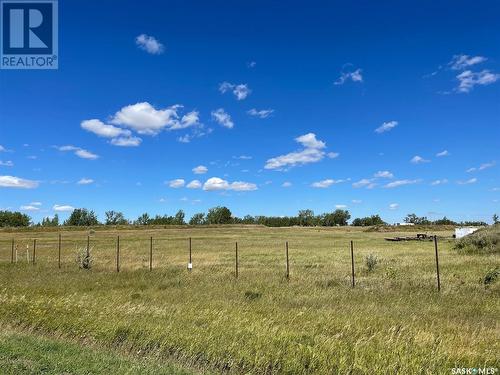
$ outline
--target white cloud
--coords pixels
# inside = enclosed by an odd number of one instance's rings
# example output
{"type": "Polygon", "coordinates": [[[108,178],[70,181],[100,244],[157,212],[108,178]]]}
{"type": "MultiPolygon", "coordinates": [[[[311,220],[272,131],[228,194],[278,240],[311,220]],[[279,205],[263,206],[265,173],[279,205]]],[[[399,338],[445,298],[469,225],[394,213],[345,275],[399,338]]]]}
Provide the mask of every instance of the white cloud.
{"type": "Polygon", "coordinates": [[[246,64],[248,68],[253,68],[255,67],[257,63],[254,61],[248,61],[250,62],[246,62],[248,63],[246,64]]]}
{"type": "Polygon", "coordinates": [[[463,54],[459,54],[461,55],[454,55],[452,59],[448,64],[453,70],[461,70],[465,69],[470,66],[484,62],[488,59],[482,56],[471,56],[463,54]]]}
{"type": "Polygon", "coordinates": [[[252,91],[248,88],[247,84],[233,84],[228,82],[224,82],[219,85],[219,90],[221,93],[225,93],[229,91],[233,93],[235,96],[237,100],[243,100],[247,98],[247,97],[251,92],[252,91]]]}
{"type": "Polygon", "coordinates": [[[347,205],[342,204],[339,204],[335,205],[335,208],[338,209],[346,209],[347,207],[347,205]]]}
{"type": "Polygon", "coordinates": [[[184,186],[185,184],[185,180],[183,179],[175,179],[168,182],[168,186],[172,188],[180,188],[184,186]]]}
{"type": "Polygon", "coordinates": [[[30,189],[35,188],[39,186],[39,182],[37,181],[30,180],[12,176],[4,175],[6,176],[0,176],[0,187],[30,189]]]}
{"type": "Polygon", "coordinates": [[[431,161],[429,160],[427,160],[420,156],[416,155],[410,161],[411,163],[416,164],[427,163],[431,161]]]}
{"type": "Polygon", "coordinates": [[[362,202],[362,200],[357,199],[353,199],[351,202],[354,204],[361,204],[362,202]]]}
{"type": "Polygon", "coordinates": [[[69,205],[60,205],[56,204],[53,206],[53,210],[59,212],[69,212],[74,210],[75,208],[69,205]]]}
{"type": "Polygon", "coordinates": [[[340,154],[336,152],[328,152],[327,155],[328,158],[333,159],[337,158],[340,154]]]}
{"type": "Polygon", "coordinates": [[[185,129],[191,127],[200,126],[198,111],[192,111],[181,117],[179,111],[184,107],[181,105],[175,105],[162,109],[157,109],[147,102],[141,102],[131,105],[125,106],[116,113],[111,120],[112,124],[124,126],[132,129],[136,131],[140,134],[155,135],[164,129],[173,130],[185,129]]]}
{"type": "Polygon", "coordinates": [[[7,150],[4,146],[0,145],[0,152],[6,152],[7,150]]]}
{"type": "Polygon", "coordinates": [[[394,177],[392,173],[389,171],[379,171],[373,175],[375,176],[373,177],[378,178],[392,178],[394,177]]]}
{"type": "Polygon", "coordinates": [[[353,187],[356,188],[370,187],[373,183],[374,180],[372,179],[362,179],[352,184],[353,187]]]}
{"type": "Polygon", "coordinates": [[[248,114],[255,117],[258,117],[262,119],[269,117],[275,111],[272,109],[268,109],[258,110],[254,108],[251,109],[247,111],[247,115],[248,114]]]}
{"type": "Polygon", "coordinates": [[[399,208],[399,204],[395,203],[391,203],[390,205],[389,203],[389,209],[392,210],[397,210],[399,208]]]}
{"type": "Polygon", "coordinates": [[[346,81],[350,80],[353,82],[363,82],[362,69],[356,69],[356,70],[349,72],[341,72],[341,74],[338,79],[334,82],[334,85],[343,85],[346,81]]]}
{"type": "Polygon", "coordinates": [[[437,153],[436,156],[437,157],[442,157],[449,156],[450,154],[447,150],[443,150],[443,151],[437,153]]]}
{"type": "Polygon", "coordinates": [[[231,118],[231,117],[222,107],[218,109],[211,112],[212,119],[213,119],[220,125],[230,129],[234,127],[234,123],[231,118]]]}
{"type": "Polygon", "coordinates": [[[203,190],[208,191],[226,190],[243,191],[248,191],[257,190],[257,186],[255,184],[241,181],[236,181],[232,183],[220,178],[216,177],[212,177],[205,182],[203,186],[203,190]]]}
{"type": "Polygon", "coordinates": [[[25,211],[37,211],[41,209],[38,206],[34,205],[22,205],[20,208],[20,210],[25,211]]]}
{"type": "Polygon", "coordinates": [[[477,183],[476,182],[479,180],[477,178],[472,178],[464,181],[460,181],[456,182],[460,185],[464,185],[477,183]]]}
{"type": "Polygon", "coordinates": [[[76,183],[79,185],[88,185],[93,183],[94,181],[93,179],[87,178],[83,178],[81,179],[76,183]]]}
{"type": "Polygon", "coordinates": [[[130,137],[123,137],[113,138],[110,142],[111,144],[115,146],[126,147],[136,147],[140,145],[142,141],[142,139],[138,137],[132,136],[130,137]]]}
{"type": "Polygon", "coordinates": [[[0,161],[0,166],[11,167],[15,166],[13,165],[15,164],[11,161],[10,160],[6,161],[0,161]]]}
{"type": "Polygon", "coordinates": [[[142,49],[151,54],[157,54],[155,55],[162,54],[164,51],[164,45],[158,41],[155,37],[146,35],[147,34],[142,34],[138,36],[137,36],[135,40],[136,44],[142,49]]]}
{"type": "Polygon", "coordinates": [[[99,158],[99,156],[91,152],[76,146],[70,145],[67,145],[63,146],[55,146],[56,149],[63,152],[71,151],[77,156],[84,159],[94,160],[98,158],[99,158]]]}
{"type": "Polygon", "coordinates": [[[389,183],[384,186],[386,188],[394,188],[402,186],[407,185],[415,184],[420,182],[420,180],[414,179],[416,180],[411,180],[406,179],[402,180],[397,180],[389,183]]]}
{"type": "Polygon", "coordinates": [[[284,182],[281,186],[285,188],[291,187],[292,185],[292,183],[287,181],[285,182],[284,182]]]}
{"type": "Polygon", "coordinates": [[[272,158],[267,160],[264,169],[286,170],[288,168],[299,165],[318,162],[324,158],[326,153],[323,149],[327,146],[323,141],[317,139],[315,133],[309,133],[298,137],[294,140],[301,144],[305,149],[272,158]]]}
{"type": "Polygon", "coordinates": [[[460,93],[469,93],[476,85],[483,86],[489,85],[499,80],[500,78],[500,74],[494,73],[488,70],[483,70],[480,72],[473,72],[469,70],[466,70],[457,75],[456,77],[459,82],[459,86],[455,89],[460,93]]]}
{"type": "Polygon", "coordinates": [[[347,180],[342,180],[326,179],[324,180],[312,183],[311,186],[317,188],[327,188],[335,184],[338,184],[346,181],[347,180]]]}
{"type": "Polygon", "coordinates": [[[437,179],[439,180],[435,180],[431,182],[431,185],[434,186],[440,185],[448,183],[448,180],[446,179],[437,179]]]}
{"type": "Polygon", "coordinates": [[[203,174],[207,173],[208,169],[206,166],[200,165],[192,169],[192,172],[195,174],[203,174]]]}
{"type": "Polygon", "coordinates": [[[497,164],[494,161],[490,162],[481,164],[479,167],[473,167],[466,170],[467,173],[475,172],[476,171],[481,171],[490,168],[494,167],[497,164]]]}
{"type": "Polygon", "coordinates": [[[115,126],[106,124],[101,121],[97,119],[93,119],[89,120],[85,120],[81,122],[81,126],[83,129],[93,133],[101,137],[110,138],[114,138],[120,136],[130,136],[131,132],[128,130],[122,129],[115,126]]]}
{"type": "Polygon", "coordinates": [[[40,206],[43,204],[40,202],[34,201],[36,202],[31,202],[30,205],[36,206],[40,206]]]}
{"type": "Polygon", "coordinates": [[[379,134],[390,131],[398,125],[398,121],[394,121],[394,120],[392,121],[384,122],[382,125],[375,129],[375,132],[379,134]]]}
{"type": "Polygon", "coordinates": [[[202,187],[202,183],[198,180],[193,180],[187,184],[186,187],[190,189],[200,189],[202,187]]]}

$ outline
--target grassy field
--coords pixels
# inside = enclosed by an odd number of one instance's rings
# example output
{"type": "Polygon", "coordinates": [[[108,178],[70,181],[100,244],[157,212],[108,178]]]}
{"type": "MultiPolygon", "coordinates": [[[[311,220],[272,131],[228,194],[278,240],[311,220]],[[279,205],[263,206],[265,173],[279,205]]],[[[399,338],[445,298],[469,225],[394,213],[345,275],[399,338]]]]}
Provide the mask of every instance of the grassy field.
{"type": "Polygon", "coordinates": [[[70,230],[62,232],[62,267],[58,270],[58,231],[0,231],[0,324],[6,333],[0,335],[0,367],[7,366],[7,373],[40,373],[37,366],[47,366],[49,374],[62,373],[49,358],[74,365],[63,373],[111,373],[95,365],[102,360],[91,353],[99,351],[114,373],[279,373],[292,374],[315,373],[392,374],[397,373],[450,374],[453,367],[499,367],[500,339],[500,282],[486,286],[480,281],[487,272],[500,264],[498,253],[480,255],[461,254],[452,249],[451,230],[427,233],[440,236],[441,293],[437,292],[433,242],[386,242],[383,237],[415,234],[415,228],[399,232],[366,231],[361,228],[274,228],[252,227],[186,228],[70,230]],[[93,270],[80,270],[75,262],[77,250],[84,249],[89,233],[93,270]],[[349,243],[354,242],[356,286],[351,288],[351,263],[349,243]],[[193,271],[187,272],[188,237],[192,237],[193,271]],[[289,241],[290,279],[285,278],[285,241],[289,241]],[[239,278],[234,276],[235,240],[239,247],[239,278]],[[116,272],[116,238],[119,234],[121,272],[116,272]],[[366,257],[371,254],[378,259],[373,271],[367,270],[366,257]],[[153,239],[153,272],[149,271],[149,248],[151,235],[153,239]],[[37,239],[36,264],[30,264],[34,237],[37,239]],[[16,263],[11,264],[11,238],[15,238],[16,263]],[[53,357],[47,355],[47,347],[55,348],[53,357]],[[32,363],[33,370],[23,366],[27,363],[32,363]],[[11,358],[20,358],[21,366],[11,358]],[[85,372],[85,363],[93,370],[85,372]]]}

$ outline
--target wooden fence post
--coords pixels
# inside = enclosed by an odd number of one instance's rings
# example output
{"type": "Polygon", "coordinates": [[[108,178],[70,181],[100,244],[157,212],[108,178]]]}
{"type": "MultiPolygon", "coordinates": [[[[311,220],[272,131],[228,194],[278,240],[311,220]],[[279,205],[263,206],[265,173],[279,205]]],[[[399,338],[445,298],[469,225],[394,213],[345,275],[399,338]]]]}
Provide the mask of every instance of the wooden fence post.
{"type": "Polygon", "coordinates": [[[189,239],[189,258],[188,269],[191,273],[192,269],[192,240],[190,236],[189,239]]]}
{"type": "Polygon", "coordinates": [[[286,278],[289,279],[289,251],[288,242],[287,240],[285,244],[286,260],[286,278]]]}
{"type": "Polygon", "coordinates": [[[118,234],[117,239],[117,249],[116,258],[116,271],[119,272],[120,270],[120,237],[118,234]]]}
{"type": "Polygon", "coordinates": [[[235,242],[235,277],[238,278],[238,247],[238,242],[235,242]]]}
{"type": "Polygon", "coordinates": [[[36,239],[34,239],[33,242],[33,250],[32,263],[35,264],[36,260],[36,239]]]}
{"type": "Polygon", "coordinates": [[[441,288],[440,283],[440,274],[439,265],[438,248],[437,237],[438,236],[434,235],[434,239],[435,255],[436,264],[437,280],[437,287],[439,293],[441,288]]]}
{"type": "Polygon", "coordinates": [[[61,240],[61,235],[59,232],[58,239],[58,268],[61,269],[61,244],[62,238],[61,240]]]}
{"type": "Polygon", "coordinates": [[[11,263],[14,263],[14,255],[15,241],[13,237],[11,245],[11,263]]]}
{"type": "Polygon", "coordinates": [[[351,262],[352,280],[352,286],[354,289],[355,285],[355,277],[354,260],[353,246],[353,242],[351,239],[350,244],[351,258],[351,262]]]}
{"type": "Polygon", "coordinates": [[[151,235],[150,240],[150,246],[149,263],[149,270],[152,271],[153,267],[153,238],[151,235]]]}

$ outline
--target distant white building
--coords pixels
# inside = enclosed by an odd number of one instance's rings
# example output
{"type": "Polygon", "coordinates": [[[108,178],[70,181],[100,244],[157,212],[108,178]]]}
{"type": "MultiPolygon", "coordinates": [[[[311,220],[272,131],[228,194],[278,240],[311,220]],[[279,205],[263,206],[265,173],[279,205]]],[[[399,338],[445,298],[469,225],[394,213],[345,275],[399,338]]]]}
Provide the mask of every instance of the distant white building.
{"type": "Polygon", "coordinates": [[[455,228],[455,238],[459,239],[473,233],[479,229],[480,228],[472,227],[462,227],[458,228],[455,228]]]}
{"type": "Polygon", "coordinates": [[[413,226],[416,224],[412,223],[400,222],[401,223],[397,223],[394,225],[399,226],[413,226]]]}

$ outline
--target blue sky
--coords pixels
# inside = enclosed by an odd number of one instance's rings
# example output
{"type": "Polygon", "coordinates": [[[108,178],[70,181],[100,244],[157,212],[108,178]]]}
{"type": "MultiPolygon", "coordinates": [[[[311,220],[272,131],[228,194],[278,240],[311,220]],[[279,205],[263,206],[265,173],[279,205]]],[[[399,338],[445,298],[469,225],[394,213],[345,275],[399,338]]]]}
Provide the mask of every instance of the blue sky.
{"type": "Polygon", "coordinates": [[[392,223],[412,212],[435,219],[444,215],[459,220],[487,220],[500,211],[500,47],[500,3],[493,1],[422,1],[282,2],[171,1],[167,2],[109,1],[59,1],[59,70],[0,70],[0,209],[24,210],[37,221],[56,212],[65,218],[72,207],[94,208],[102,220],[107,209],[121,210],[132,220],[142,213],[171,214],[182,208],[189,216],[217,205],[226,205],[237,215],[291,215],[307,207],[318,213],[346,207],[354,218],[376,213],[392,223]]]}

